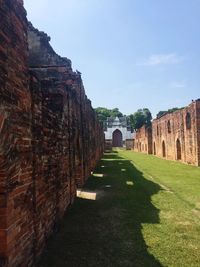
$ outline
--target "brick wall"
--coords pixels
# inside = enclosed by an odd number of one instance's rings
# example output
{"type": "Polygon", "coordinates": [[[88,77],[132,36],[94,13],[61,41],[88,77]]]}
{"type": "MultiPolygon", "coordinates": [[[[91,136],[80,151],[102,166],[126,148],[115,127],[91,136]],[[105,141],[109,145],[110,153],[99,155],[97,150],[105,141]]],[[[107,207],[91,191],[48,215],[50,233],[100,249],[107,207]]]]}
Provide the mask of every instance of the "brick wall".
{"type": "Polygon", "coordinates": [[[136,132],[134,143],[134,151],[139,152],[147,153],[148,154],[152,154],[152,128],[144,125],[139,129],[136,132]]]}
{"type": "Polygon", "coordinates": [[[0,110],[0,173],[1,177],[0,188],[1,193],[0,212],[0,236],[1,240],[0,245],[0,266],[4,266],[9,260],[9,266],[19,266],[24,259],[24,266],[29,266],[31,259],[34,238],[33,229],[33,216],[32,201],[31,197],[32,193],[32,154],[31,111],[31,95],[28,89],[28,68],[26,63],[28,54],[27,43],[27,26],[26,15],[21,1],[7,0],[0,1],[0,110]]]}
{"type": "Polygon", "coordinates": [[[191,102],[191,104],[183,109],[174,112],[170,114],[167,114],[158,119],[153,120],[152,126],[153,136],[153,153],[161,157],[172,160],[179,160],[186,163],[195,165],[199,165],[199,135],[200,119],[199,121],[200,113],[200,101],[199,100],[191,102]]]}
{"type": "Polygon", "coordinates": [[[0,111],[0,241],[0,266],[19,267],[34,266],[45,245],[48,238],[55,228],[57,223],[74,199],[76,188],[83,185],[103,153],[103,146],[104,136],[102,127],[99,123],[88,99],[85,93],[80,73],[72,70],[70,60],[57,55],[49,44],[49,37],[45,34],[34,29],[32,25],[27,23],[25,11],[23,7],[23,1],[5,0],[0,0],[0,111]]]}
{"type": "Polygon", "coordinates": [[[200,166],[200,101],[197,101],[196,104],[196,122],[197,126],[196,124],[197,130],[197,154],[198,162],[198,166],[200,166]]]}
{"type": "Polygon", "coordinates": [[[158,156],[170,160],[178,160],[186,163],[195,165],[200,166],[200,99],[191,102],[191,104],[184,108],[171,113],[166,114],[158,119],[154,119],[152,123],[152,129],[144,126],[137,130],[136,135],[134,141],[134,151],[157,155],[158,156]]]}
{"type": "Polygon", "coordinates": [[[130,150],[133,149],[134,144],[133,139],[126,139],[125,143],[126,147],[126,150],[130,150]]]}
{"type": "Polygon", "coordinates": [[[112,150],[112,139],[105,139],[105,143],[104,148],[105,148],[105,152],[111,152],[112,150]]]}

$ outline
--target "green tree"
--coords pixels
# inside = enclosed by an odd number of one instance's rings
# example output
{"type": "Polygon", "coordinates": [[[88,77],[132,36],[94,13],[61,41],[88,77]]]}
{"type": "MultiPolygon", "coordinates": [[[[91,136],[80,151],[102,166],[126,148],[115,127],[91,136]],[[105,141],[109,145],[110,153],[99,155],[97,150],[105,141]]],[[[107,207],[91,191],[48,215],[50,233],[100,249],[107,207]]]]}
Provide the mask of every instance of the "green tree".
{"type": "Polygon", "coordinates": [[[123,115],[119,110],[118,108],[114,108],[114,109],[109,110],[110,113],[110,117],[116,118],[117,116],[118,118],[123,116],[123,115]]]}
{"type": "Polygon", "coordinates": [[[112,118],[118,117],[122,117],[123,115],[119,110],[118,108],[110,109],[108,109],[104,107],[99,107],[95,109],[95,110],[100,121],[104,122],[106,121],[108,117],[114,117],[112,118]]]}
{"type": "Polygon", "coordinates": [[[151,113],[148,108],[144,108],[142,109],[138,109],[134,114],[130,114],[128,117],[128,118],[130,121],[130,123],[133,129],[138,129],[144,125],[145,125],[149,126],[151,123],[152,117],[151,113]]]}

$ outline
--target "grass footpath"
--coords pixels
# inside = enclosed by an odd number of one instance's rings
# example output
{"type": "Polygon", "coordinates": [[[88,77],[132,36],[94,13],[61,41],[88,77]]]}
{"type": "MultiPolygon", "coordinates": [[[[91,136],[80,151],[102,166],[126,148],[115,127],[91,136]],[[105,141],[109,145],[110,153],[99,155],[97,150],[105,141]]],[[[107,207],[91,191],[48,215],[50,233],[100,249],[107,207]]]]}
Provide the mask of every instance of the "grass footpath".
{"type": "Polygon", "coordinates": [[[122,150],[117,150],[112,153],[106,153],[98,165],[93,175],[88,180],[81,198],[77,198],[73,206],[67,213],[62,222],[58,233],[52,237],[38,267],[136,267],[166,266],[181,267],[200,267],[200,168],[160,159],[153,156],[122,150]],[[96,200],[87,199],[91,192],[96,200]]]}

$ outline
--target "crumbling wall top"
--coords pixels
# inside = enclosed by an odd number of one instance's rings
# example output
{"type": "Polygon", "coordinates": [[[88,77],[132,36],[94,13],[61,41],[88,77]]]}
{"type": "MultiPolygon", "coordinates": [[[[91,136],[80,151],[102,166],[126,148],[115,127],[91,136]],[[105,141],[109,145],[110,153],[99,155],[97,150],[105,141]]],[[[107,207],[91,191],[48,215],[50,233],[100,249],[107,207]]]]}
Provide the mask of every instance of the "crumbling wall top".
{"type": "Polygon", "coordinates": [[[29,21],[28,30],[28,36],[29,56],[29,66],[32,67],[36,67],[41,66],[39,67],[46,66],[64,66],[70,69],[71,69],[71,61],[67,58],[59,56],[53,49],[49,43],[51,39],[50,38],[47,34],[42,31],[40,31],[33,27],[33,26],[29,21]]]}

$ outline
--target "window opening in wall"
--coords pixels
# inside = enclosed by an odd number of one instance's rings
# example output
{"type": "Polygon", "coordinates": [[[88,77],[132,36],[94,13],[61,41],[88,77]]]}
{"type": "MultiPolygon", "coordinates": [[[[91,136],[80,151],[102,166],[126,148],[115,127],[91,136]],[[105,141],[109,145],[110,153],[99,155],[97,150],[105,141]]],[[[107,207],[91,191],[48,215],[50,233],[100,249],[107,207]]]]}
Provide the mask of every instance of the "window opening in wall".
{"type": "Polygon", "coordinates": [[[157,137],[159,134],[159,128],[157,124],[157,137]]]}
{"type": "Polygon", "coordinates": [[[154,155],[156,155],[156,146],[154,141],[154,155]]]}
{"type": "Polygon", "coordinates": [[[166,148],[164,140],[162,143],[162,153],[163,157],[166,157],[166,148]]]}
{"type": "Polygon", "coordinates": [[[189,112],[186,114],[186,129],[191,129],[191,116],[189,112]]]}
{"type": "Polygon", "coordinates": [[[171,125],[170,120],[168,120],[167,125],[168,133],[171,133],[171,125]]]}
{"type": "Polygon", "coordinates": [[[177,156],[177,160],[181,160],[181,144],[179,139],[177,139],[176,144],[177,156]]]}

